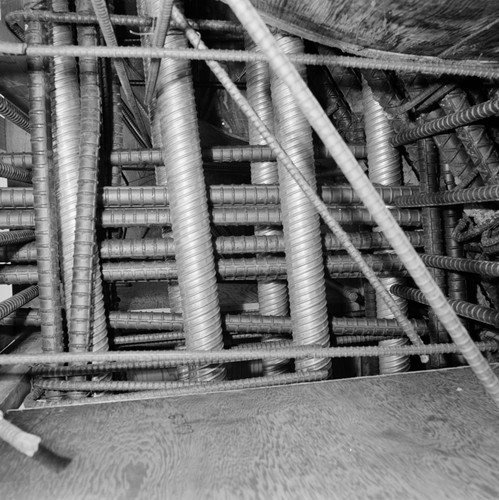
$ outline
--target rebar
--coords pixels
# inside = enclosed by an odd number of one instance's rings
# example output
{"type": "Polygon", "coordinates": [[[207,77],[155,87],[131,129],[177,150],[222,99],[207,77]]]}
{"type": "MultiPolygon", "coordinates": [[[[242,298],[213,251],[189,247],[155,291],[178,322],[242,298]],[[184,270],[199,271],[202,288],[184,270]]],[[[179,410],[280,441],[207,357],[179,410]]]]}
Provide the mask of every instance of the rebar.
{"type": "Polygon", "coordinates": [[[29,116],[2,95],[0,93],[0,114],[7,119],[18,126],[25,131],[30,132],[29,116]]]}
{"type": "MultiPolygon", "coordinates": [[[[46,100],[47,90],[43,58],[28,58],[29,86],[30,124],[33,170],[33,174],[35,229],[37,248],[37,278],[39,291],[42,343],[42,350],[48,353],[62,351],[63,347],[63,331],[61,315],[61,306],[58,247],[53,243],[57,240],[56,209],[55,196],[52,189],[52,165],[48,156],[49,142],[47,127],[47,105],[46,100]]],[[[27,42],[32,44],[43,43],[41,23],[34,21],[29,23],[26,33],[27,42]]]]}
{"type": "MultiPolygon", "coordinates": [[[[64,55],[77,57],[88,56],[103,58],[135,58],[139,59],[166,58],[181,60],[191,60],[241,62],[268,61],[267,55],[235,50],[217,50],[175,49],[147,47],[96,47],[89,49],[78,46],[64,47],[54,47],[47,45],[31,45],[23,43],[4,42],[0,43],[0,53],[13,56],[44,57],[52,57],[58,55],[64,55]]],[[[335,65],[348,68],[371,69],[406,72],[419,72],[427,74],[442,75],[470,76],[490,79],[499,78],[499,69],[498,65],[471,62],[446,60],[428,61],[423,58],[407,60],[386,56],[382,58],[370,58],[332,55],[302,54],[297,54],[289,56],[289,61],[296,64],[324,66],[335,65]]]]}
{"type": "Polygon", "coordinates": [[[34,285],[21,291],[9,298],[0,303],[0,319],[2,319],[28,303],[39,295],[39,290],[38,286],[34,285]]]}
{"type": "MultiPolygon", "coordinates": [[[[45,11],[35,11],[31,10],[17,10],[6,13],[5,20],[12,30],[12,24],[18,21],[36,21],[52,23],[73,24],[98,24],[98,20],[96,15],[92,13],[65,13],[45,11]]],[[[202,31],[212,31],[225,33],[242,34],[242,28],[238,23],[230,21],[207,19],[189,19],[189,23],[196,29],[202,31]]],[[[121,15],[111,14],[109,16],[112,24],[119,26],[151,28],[154,23],[154,18],[145,16],[121,15]]],[[[173,20],[171,24],[172,28],[178,28],[173,20]]]]}
{"type": "Polygon", "coordinates": [[[32,182],[32,171],[28,170],[9,165],[0,164],[0,176],[8,179],[24,183],[31,184],[32,182]]]}
{"type": "MultiPolygon", "coordinates": [[[[399,133],[393,137],[392,142],[393,146],[400,146],[414,141],[420,139],[465,126],[477,121],[494,116],[499,112],[499,99],[495,98],[486,102],[458,111],[406,130],[399,133]]],[[[448,99],[450,95],[457,91],[453,91],[443,99],[448,99]]]]}
{"type": "Polygon", "coordinates": [[[481,203],[499,201],[499,185],[490,185],[487,186],[463,189],[434,193],[422,193],[418,195],[409,195],[402,197],[395,198],[395,205],[399,207],[435,207],[466,204],[473,203],[481,203]]]}
{"type": "MultiPolygon", "coordinates": [[[[457,314],[472,320],[496,327],[499,327],[499,311],[491,308],[470,303],[462,300],[448,299],[449,304],[457,314]]],[[[405,298],[425,305],[429,305],[423,294],[419,290],[412,288],[398,285],[394,285],[391,289],[393,293],[405,298]]]]}
{"type": "MultiPolygon", "coordinates": [[[[459,221],[462,211],[454,208],[452,209],[442,209],[442,214],[446,249],[448,257],[459,258],[464,258],[463,245],[453,239],[453,233],[459,221]]],[[[466,278],[462,273],[447,272],[447,288],[449,299],[468,300],[466,278]]],[[[447,190],[453,190],[455,187],[455,181],[448,164],[441,162],[441,171],[443,184],[446,186],[447,190]]],[[[455,190],[456,193],[462,190],[455,190]]]]}
{"type": "MultiPolygon", "coordinates": [[[[217,146],[202,149],[202,156],[204,161],[216,163],[257,162],[275,161],[276,156],[269,146],[242,146],[217,146]]],[[[112,151],[110,157],[110,163],[113,165],[164,165],[162,153],[160,149],[146,149],[130,150],[118,149],[112,151]]],[[[10,165],[26,168],[31,167],[32,163],[31,153],[23,152],[25,153],[0,153],[0,162],[10,165]]],[[[350,143],[349,147],[357,158],[366,158],[365,146],[350,143]]],[[[326,158],[330,157],[329,152],[319,147],[316,150],[316,158],[326,158]]]]}
{"type": "MultiPolygon", "coordinates": [[[[98,194],[98,203],[104,207],[128,207],[132,208],[151,207],[163,207],[169,204],[169,198],[168,189],[164,186],[115,186],[103,187],[98,194]]],[[[242,184],[230,185],[212,185],[208,187],[210,201],[212,205],[277,205],[280,201],[280,191],[278,186],[261,184],[249,185],[242,184]]],[[[419,203],[418,189],[413,186],[399,187],[377,187],[376,190],[386,204],[393,204],[400,207],[427,206],[427,203],[419,203]]],[[[33,193],[32,188],[0,188],[0,208],[32,208],[33,202],[33,193]]],[[[362,202],[350,186],[323,186],[320,188],[324,202],[333,206],[344,205],[358,205],[362,202]]],[[[478,194],[483,193],[482,197],[487,201],[499,199],[499,191],[496,186],[489,186],[485,188],[474,188],[478,194]],[[493,193],[498,193],[497,199],[493,193]]],[[[471,194],[465,194],[470,190],[460,190],[449,194],[448,199],[460,201],[462,197],[467,199],[471,194]]],[[[422,200],[428,199],[423,196],[422,200]]]]}
{"type": "Polygon", "coordinates": [[[273,375],[260,378],[253,378],[209,383],[205,382],[179,380],[170,382],[126,381],[92,382],[73,382],[42,380],[35,381],[35,386],[46,390],[79,391],[132,391],[155,390],[162,391],[169,390],[169,395],[182,395],[186,390],[188,394],[236,390],[263,387],[267,387],[305,382],[319,381],[327,378],[328,371],[306,373],[273,375]]]}
{"type": "MultiPolygon", "coordinates": [[[[415,345],[391,347],[368,346],[364,347],[343,347],[339,348],[331,347],[299,346],[283,348],[274,348],[270,342],[265,348],[253,350],[249,349],[233,350],[209,351],[119,351],[76,353],[15,354],[0,354],[0,364],[5,366],[38,364],[42,361],[47,364],[63,363],[109,362],[113,361],[120,362],[170,362],[195,364],[236,362],[254,359],[291,358],[320,358],[372,357],[396,355],[421,355],[454,353],[459,352],[459,347],[454,344],[415,345]]],[[[498,348],[497,342],[488,339],[488,341],[473,343],[474,347],[479,351],[495,352],[498,348]]]]}
{"type": "MultiPolygon", "coordinates": [[[[18,231],[14,231],[0,232],[0,247],[5,247],[9,245],[17,245],[34,241],[35,239],[35,232],[31,230],[20,230],[18,231]]],[[[36,257],[36,249],[33,257],[37,258],[36,257]]]]}
{"type": "MultiPolygon", "coordinates": [[[[420,139],[418,143],[418,165],[421,192],[438,192],[438,151],[433,139],[420,139]]],[[[441,255],[445,253],[442,222],[439,208],[425,207],[422,211],[425,256],[441,255]]],[[[449,338],[434,312],[430,309],[429,316],[430,339],[431,343],[447,342],[449,338]]],[[[442,270],[433,268],[430,272],[435,282],[441,290],[445,292],[446,279],[445,274],[442,270]]],[[[406,371],[411,363],[405,361],[396,359],[387,361],[386,371],[397,370],[406,371]]],[[[438,356],[430,358],[430,367],[435,368],[445,367],[445,360],[438,356]]]]}
{"type": "MultiPolygon", "coordinates": [[[[488,137],[485,126],[480,124],[469,124],[469,122],[463,124],[464,126],[456,127],[456,134],[461,141],[466,151],[473,161],[485,184],[495,184],[499,180],[497,177],[499,173],[499,155],[496,150],[496,146],[492,140],[488,137]]],[[[442,108],[446,113],[457,114],[471,114],[477,106],[489,107],[493,116],[499,114],[499,97],[487,102],[471,107],[469,103],[465,92],[460,89],[456,89],[451,92],[442,100],[440,104],[442,108]]]]}
{"type": "MultiPolygon", "coordinates": [[[[148,311],[110,311],[109,316],[109,323],[111,328],[122,331],[182,331],[183,327],[182,315],[175,313],[167,313],[148,311]]],[[[228,332],[235,334],[242,333],[266,335],[276,334],[283,335],[291,334],[292,326],[291,317],[274,316],[270,317],[253,314],[225,314],[224,319],[224,324],[228,332]]],[[[383,336],[397,336],[404,335],[396,320],[392,319],[362,318],[331,318],[330,327],[336,336],[350,335],[383,336]]],[[[40,325],[40,316],[37,309],[31,310],[19,310],[15,314],[3,319],[0,324],[23,327],[40,325]]],[[[419,336],[427,335],[427,323],[423,320],[410,320],[419,336]]]]}

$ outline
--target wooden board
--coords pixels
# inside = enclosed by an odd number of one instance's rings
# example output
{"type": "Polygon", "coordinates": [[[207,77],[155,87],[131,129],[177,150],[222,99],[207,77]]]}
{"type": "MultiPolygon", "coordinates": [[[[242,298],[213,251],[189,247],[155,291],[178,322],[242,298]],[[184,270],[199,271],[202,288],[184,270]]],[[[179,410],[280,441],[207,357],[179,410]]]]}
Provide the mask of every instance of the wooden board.
{"type": "Polygon", "coordinates": [[[498,19],[499,5],[497,1],[483,0],[309,0],[252,0],[255,7],[261,11],[266,21],[279,28],[302,37],[327,45],[341,48],[347,52],[368,55],[362,48],[432,56],[436,56],[453,47],[452,57],[465,58],[497,59],[496,49],[499,38],[498,24],[491,24],[498,19]]]}
{"type": "Polygon", "coordinates": [[[465,499],[499,499],[499,411],[485,395],[468,368],[450,370],[326,382],[297,386],[173,398],[10,412],[9,418],[23,429],[40,435],[44,443],[54,451],[74,459],[69,467],[58,475],[32,460],[25,458],[4,444],[0,444],[0,499],[75,499],[282,498],[465,499]]]}

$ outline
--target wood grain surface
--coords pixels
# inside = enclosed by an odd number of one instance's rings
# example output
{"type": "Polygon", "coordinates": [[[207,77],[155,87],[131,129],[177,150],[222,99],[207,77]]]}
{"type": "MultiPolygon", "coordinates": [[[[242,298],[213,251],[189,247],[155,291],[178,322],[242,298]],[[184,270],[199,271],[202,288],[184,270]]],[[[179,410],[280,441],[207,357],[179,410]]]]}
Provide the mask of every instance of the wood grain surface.
{"type": "Polygon", "coordinates": [[[490,25],[496,20],[499,13],[499,2],[486,0],[294,0],[254,0],[253,4],[264,14],[266,21],[279,28],[320,43],[341,48],[349,52],[361,54],[361,47],[380,50],[414,54],[436,56],[474,34],[476,37],[459,46],[452,56],[460,58],[482,57],[496,59],[499,36],[498,24],[490,25]]]}
{"type": "Polygon", "coordinates": [[[9,419],[25,430],[41,436],[44,444],[53,451],[73,460],[64,472],[57,474],[0,442],[0,499],[145,499],[258,498],[423,499],[499,499],[499,411],[486,396],[468,368],[316,383],[297,386],[173,398],[9,412],[9,419]]]}

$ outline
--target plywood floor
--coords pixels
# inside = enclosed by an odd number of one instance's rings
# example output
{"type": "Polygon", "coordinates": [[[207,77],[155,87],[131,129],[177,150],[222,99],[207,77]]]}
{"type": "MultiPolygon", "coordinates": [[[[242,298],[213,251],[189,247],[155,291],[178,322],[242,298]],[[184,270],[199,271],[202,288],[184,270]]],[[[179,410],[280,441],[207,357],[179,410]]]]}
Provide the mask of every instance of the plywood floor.
{"type": "Polygon", "coordinates": [[[397,376],[332,381],[298,386],[153,400],[10,412],[9,418],[24,429],[40,435],[49,448],[74,460],[61,474],[53,473],[35,461],[23,457],[4,444],[0,444],[0,499],[107,499],[256,498],[427,499],[499,499],[499,412],[484,394],[468,368],[461,368],[437,372],[414,373],[397,376]]]}

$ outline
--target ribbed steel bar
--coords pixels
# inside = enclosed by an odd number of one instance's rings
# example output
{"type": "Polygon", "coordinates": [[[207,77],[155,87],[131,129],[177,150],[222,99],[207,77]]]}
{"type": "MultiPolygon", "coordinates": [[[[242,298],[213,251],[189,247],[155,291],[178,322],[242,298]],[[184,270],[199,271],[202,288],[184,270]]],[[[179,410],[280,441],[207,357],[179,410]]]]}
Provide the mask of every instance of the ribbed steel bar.
{"type": "MultiPolygon", "coordinates": [[[[28,21],[32,20],[37,21],[53,23],[82,24],[98,24],[98,20],[96,15],[91,13],[64,13],[44,11],[22,10],[16,10],[7,13],[5,17],[6,21],[9,25],[18,21],[28,21]]],[[[204,19],[190,19],[189,22],[195,29],[202,31],[212,31],[238,34],[242,34],[242,27],[236,22],[222,20],[204,19]]],[[[112,24],[119,26],[150,28],[154,22],[154,17],[109,14],[112,24]]],[[[178,28],[172,20],[171,28],[178,28]]]]}
{"type": "Polygon", "coordinates": [[[22,307],[31,301],[39,295],[39,289],[37,285],[33,285],[19,292],[5,300],[0,303],[0,319],[4,318],[18,309],[22,307]]]}
{"type": "MultiPolygon", "coordinates": [[[[235,50],[209,50],[130,47],[96,47],[91,50],[77,46],[55,48],[47,45],[31,45],[23,43],[4,42],[0,43],[0,52],[11,56],[46,57],[61,55],[80,57],[85,55],[104,58],[168,58],[182,60],[201,60],[243,62],[268,61],[267,55],[235,50]]],[[[387,56],[375,59],[359,57],[309,54],[296,54],[289,57],[290,61],[296,64],[325,66],[330,65],[336,65],[349,68],[390,70],[405,72],[418,72],[439,75],[446,74],[460,76],[471,76],[485,78],[499,78],[499,66],[491,64],[448,60],[428,61],[424,59],[412,60],[403,60],[387,56]]]]}
{"type": "MultiPolygon", "coordinates": [[[[31,242],[35,240],[35,232],[31,230],[20,230],[18,231],[14,231],[0,232],[0,247],[5,247],[11,245],[17,245],[31,242]]],[[[35,248],[35,253],[33,256],[36,260],[36,245],[35,248]]]]}
{"type": "MultiPolygon", "coordinates": [[[[466,126],[456,127],[456,133],[468,154],[471,158],[485,184],[494,184],[498,182],[499,166],[499,155],[496,149],[496,145],[488,136],[485,126],[481,124],[463,124],[466,126]]],[[[487,102],[471,107],[466,94],[462,89],[456,89],[451,92],[441,101],[440,105],[445,112],[453,114],[460,113],[464,114],[469,113],[471,114],[473,109],[479,106],[485,107],[488,105],[496,116],[499,112],[499,97],[487,102]],[[495,106],[490,105],[491,101],[495,106]]]]}
{"type": "Polygon", "coordinates": [[[477,274],[491,278],[499,277],[499,262],[479,260],[473,260],[465,258],[458,258],[446,256],[438,256],[434,255],[420,254],[420,257],[427,266],[437,268],[450,270],[465,273],[470,273],[477,274]]]}
{"type": "MultiPolygon", "coordinates": [[[[182,315],[175,313],[168,313],[149,311],[109,311],[109,323],[111,328],[122,331],[145,332],[172,331],[179,332],[183,331],[183,324],[182,315]]],[[[289,335],[292,331],[292,324],[290,316],[274,316],[270,317],[254,314],[225,314],[224,323],[228,332],[232,334],[289,335]]],[[[400,336],[404,334],[396,320],[392,319],[362,318],[334,318],[330,319],[330,327],[336,336],[350,335],[379,336],[400,336]]],[[[40,315],[37,309],[30,310],[23,309],[3,319],[0,323],[2,325],[25,327],[40,325],[40,315]]],[[[428,331],[425,320],[417,319],[410,320],[419,336],[425,336],[428,331]]]]}
{"type": "Polygon", "coordinates": [[[30,128],[29,119],[28,115],[7,99],[2,95],[0,93],[0,113],[1,115],[27,132],[29,132],[30,128]]]}
{"type": "MultiPolygon", "coordinates": [[[[320,358],[373,357],[392,355],[420,355],[452,353],[459,352],[459,348],[454,344],[413,345],[396,347],[380,347],[376,346],[360,347],[329,347],[301,346],[281,348],[272,347],[272,343],[268,343],[265,348],[257,349],[224,350],[218,351],[117,351],[90,353],[47,353],[42,355],[38,354],[0,354],[0,365],[10,366],[19,364],[26,365],[38,364],[42,362],[47,364],[62,363],[109,362],[137,362],[141,361],[156,362],[171,361],[179,363],[200,364],[209,363],[242,361],[254,359],[291,358],[320,358]]],[[[494,341],[486,341],[473,344],[478,351],[497,351],[499,345],[494,341]]]]}
{"type": "MultiPolygon", "coordinates": [[[[277,225],[282,222],[280,207],[237,206],[228,208],[214,207],[211,212],[213,223],[217,225],[255,225],[260,224],[277,225]]],[[[171,213],[169,209],[150,208],[152,209],[104,209],[101,214],[101,227],[166,226],[172,223],[171,213]]],[[[333,208],[328,210],[329,214],[340,224],[354,225],[359,224],[373,225],[375,222],[367,210],[363,208],[333,208]]],[[[412,209],[398,209],[394,208],[389,211],[400,225],[410,227],[421,227],[421,215],[419,211],[412,209]]],[[[9,227],[4,220],[0,212],[0,227],[9,227]]],[[[11,218],[14,222],[17,216],[22,215],[12,211],[11,218]]],[[[24,212],[19,223],[27,220],[24,212]]]]}
{"type": "MultiPolygon", "coordinates": [[[[449,133],[443,133],[432,136],[439,150],[440,161],[441,165],[449,165],[452,173],[457,180],[461,182],[460,189],[467,187],[474,179],[478,174],[473,162],[467,153],[462,143],[454,131],[449,133]]],[[[426,119],[433,120],[446,116],[442,109],[437,109],[425,115],[426,119]]]]}
{"type": "MultiPolygon", "coordinates": [[[[168,159],[166,177],[170,195],[170,207],[173,236],[175,244],[179,286],[185,323],[186,345],[188,349],[205,351],[223,349],[222,331],[209,215],[198,128],[196,107],[190,65],[188,61],[165,59],[161,63],[158,81],[161,90],[158,94],[156,107],[161,129],[163,157],[168,159]]],[[[208,366],[196,371],[194,375],[198,381],[216,381],[225,378],[224,367],[208,366]]],[[[166,37],[165,47],[174,49],[187,47],[187,42],[183,35],[173,34],[166,37]]]]}
{"type": "MultiPolygon", "coordinates": [[[[442,209],[442,213],[446,250],[447,256],[455,258],[464,258],[465,255],[462,244],[454,240],[453,233],[460,220],[463,211],[457,207],[450,209],[442,209]]],[[[468,296],[466,279],[463,273],[447,272],[447,292],[450,299],[467,300],[468,296]]],[[[446,163],[441,162],[441,168],[442,180],[448,190],[452,190],[456,187],[454,177],[451,172],[450,166],[446,163]]]]}
{"type": "MultiPolygon", "coordinates": [[[[245,146],[216,146],[202,149],[203,161],[217,163],[252,162],[257,162],[276,161],[276,156],[268,146],[245,146]]],[[[112,165],[164,165],[162,153],[160,149],[145,149],[133,150],[115,149],[110,156],[110,161],[112,165]]],[[[31,153],[23,152],[25,153],[0,153],[0,161],[6,164],[24,168],[28,168],[32,166],[31,153]]],[[[349,147],[357,158],[365,158],[366,154],[364,145],[350,144],[349,147]]],[[[330,154],[322,148],[316,148],[316,158],[329,158],[330,154]]]]}
{"type": "Polygon", "coordinates": [[[20,182],[31,184],[32,182],[32,172],[29,170],[13,166],[0,163],[0,176],[8,179],[20,182]]]}
{"type": "MultiPolygon", "coordinates": [[[[49,144],[47,121],[47,105],[46,101],[47,89],[43,58],[28,58],[30,119],[30,125],[33,166],[34,210],[34,221],[32,216],[32,222],[31,226],[35,225],[35,229],[37,248],[37,278],[39,290],[42,342],[42,349],[48,353],[62,351],[63,347],[63,331],[61,315],[61,306],[58,247],[55,243],[57,239],[56,210],[55,195],[52,189],[53,184],[51,163],[48,156],[49,144]]],[[[34,21],[29,23],[26,33],[26,38],[29,43],[37,44],[43,41],[41,24],[34,21]]]]}
{"type": "MultiPolygon", "coordinates": [[[[106,262],[102,264],[102,275],[105,281],[160,281],[177,279],[179,275],[178,264],[174,261],[123,261],[119,262],[106,262]]],[[[257,258],[219,259],[217,263],[218,274],[225,279],[238,280],[251,280],[260,278],[273,279],[282,279],[286,277],[286,260],[282,257],[255,257],[257,258]]],[[[0,271],[0,283],[13,284],[37,283],[35,266],[4,265],[0,271]]],[[[391,272],[401,276],[405,276],[404,268],[397,256],[387,254],[379,255],[366,255],[365,260],[377,275],[391,272]]],[[[348,256],[339,255],[326,257],[326,267],[331,275],[361,273],[361,266],[348,256]]]]}
{"type": "MultiPolygon", "coordinates": [[[[449,299],[448,301],[451,306],[458,315],[465,317],[469,319],[499,328],[499,311],[494,309],[460,300],[449,299]]],[[[394,285],[391,289],[393,293],[408,299],[425,305],[429,305],[428,302],[424,296],[419,290],[412,288],[398,285],[394,285]]]]}
{"type": "MultiPolygon", "coordinates": [[[[437,169],[439,160],[437,147],[432,139],[425,138],[418,141],[418,159],[417,164],[419,173],[421,193],[438,191],[437,169]]],[[[443,236],[443,230],[440,209],[431,207],[423,207],[422,212],[422,228],[423,226],[425,256],[444,255],[445,251],[443,236]]],[[[430,339],[431,343],[448,342],[449,338],[433,310],[429,310],[429,319],[430,339]]],[[[444,270],[432,268],[430,272],[435,282],[441,290],[445,292],[446,280],[444,270]]],[[[406,361],[394,360],[388,360],[385,367],[388,371],[397,370],[405,370],[407,366],[406,361]]],[[[430,360],[430,367],[439,368],[446,365],[444,359],[438,356],[433,356],[430,360]]]]}
{"type": "Polygon", "coordinates": [[[393,146],[399,146],[424,138],[428,137],[460,127],[464,126],[477,121],[497,115],[499,112],[499,99],[496,98],[488,101],[448,115],[403,131],[393,137],[392,142],[393,146]]]}
{"type": "MultiPolygon", "coordinates": [[[[81,93],[81,134],[79,148],[78,188],[76,202],[76,215],[70,316],[69,321],[69,350],[73,352],[83,352],[89,349],[94,351],[107,350],[107,329],[95,229],[98,157],[101,121],[101,108],[100,91],[98,83],[98,60],[91,56],[79,58],[81,93]]],[[[78,27],[78,38],[80,45],[90,49],[96,44],[96,32],[94,27],[78,27]]],[[[79,0],[78,11],[85,12],[91,9],[90,0],[79,0]]]]}
{"type": "MultiPolygon", "coordinates": [[[[390,214],[368,180],[317,101],[290,61],[280,50],[276,42],[264,22],[248,0],[227,0],[233,11],[255,42],[268,57],[271,66],[291,88],[298,103],[321,139],[331,152],[345,176],[358,192],[366,206],[370,209],[379,225],[406,266],[414,280],[424,293],[430,302],[437,315],[468,362],[473,371],[493,400],[499,407],[499,380],[472,341],[468,333],[421,261],[390,214]]],[[[370,281],[375,286],[377,281],[370,281]]]]}
{"type": "MultiPolygon", "coordinates": [[[[255,183],[255,185],[212,185],[208,187],[210,203],[214,205],[267,205],[274,205],[280,203],[280,194],[279,187],[275,185],[264,185],[255,183]]],[[[169,204],[168,188],[160,186],[132,186],[126,187],[114,186],[112,187],[105,187],[98,193],[98,202],[105,207],[163,207],[169,204]]],[[[385,203],[410,207],[424,205],[418,202],[417,188],[413,186],[405,187],[377,187],[377,191],[385,203]]],[[[33,193],[31,188],[0,188],[0,208],[31,208],[33,203],[33,193]]],[[[361,201],[350,186],[321,186],[322,200],[329,205],[360,205],[361,201]]],[[[484,188],[475,188],[485,193],[486,202],[499,198],[499,190],[496,185],[484,188]],[[498,197],[494,198],[493,193],[497,193],[498,197]]],[[[469,190],[461,190],[451,193],[459,199],[458,193],[462,193],[469,190]]]]}
{"type": "Polygon", "coordinates": [[[499,185],[490,185],[481,187],[463,189],[434,193],[422,193],[418,195],[409,195],[395,198],[395,205],[398,207],[434,207],[475,203],[479,203],[499,201],[499,185]]]}
{"type": "MultiPolygon", "coordinates": [[[[330,336],[328,326],[325,281],[319,218],[314,207],[280,161],[278,160],[278,175],[281,192],[282,220],[284,237],[291,318],[293,322],[293,342],[297,345],[313,345],[330,346],[330,336]]],[[[294,163],[314,190],[316,185],[311,128],[296,104],[291,93],[285,83],[280,80],[275,73],[271,72],[271,89],[274,113],[276,138],[294,163]]],[[[284,35],[278,35],[278,44],[285,53],[303,53],[304,49],[303,41],[295,37],[284,35]]],[[[330,370],[331,360],[300,360],[295,363],[296,372],[330,370]]],[[[298,69],[304,78],[305,66],[298,69]]]]}
{"type": "MultiPolygon", "coordinates": [[[[143,209],[126,208],[124,209],[104,209],[100,215],[100,223],[103,228],[118,227],[165,226],[172,224],[170,209],[151,208],[143,209]]],[[[242,226],[262,224],[277,225],[281,223],[281,211],[279,207],[274,208],[251,206],[241,206],[228,208],[216,207],[211,211],[213,223],[217,225],[227,225],[242,226]]],[[[0,211],[0,229],[23,229],[35,227],[34,214],[32,210],[11,210],[7,211],[0,211]]],[[[356,225],[360,224],[371,225],[377,224],[366,209],[360,208],[350,208],[344,209],[334,208],[327,211],[339,224],[356,225]]],[[[389,209],[393,217],[400,225],[408,227],[421,227],[421,213],[414,209],[389,209]]]]}
{"type": "MultiPolygon", "coordinates": [[[[167,256],[174,256],[174,242],[172,238],[164,238],[162,239],[140,239],[111,240],[103,241],[101,245],[101,259],[130,259],[159,258],[167,256]]],[[[284,241],[283,236],[269,235],[267,236],[236,236],[218,237],[215,241],[216,252],[221,255],[263,253],[271,253],[284,252],[284,241]]],[[[389,244],[381,233],[360,232],[362,233],[348,233],[352,243],[359,249],[368,249],[389,248],[389,244]]],[[[2,259],[13,261],[32,261],[32,254],[30,248],[20,250],[8,248],[3,253],[0,249],[0,255],[2,259]]],[[[334,235],[327,234],[323,236],[323,244],[326,250],[342,250],[342,245],[334,235]]],[[[421,230],[405,233],[413,246],[419,248],[424,244],[421,230]]]]}
{"type": "Polygon", "coordinates": [[[48,390],[76,391],[132,391],[155,390],[161,391],[170,390],[170,395],[180,395],[187,391],[190,395],[193,391],[200,393],[236,390],[263,387],[267,387],[305,382],[319,381],[327,378],[328,372],[323,371],[313,373],[307,372],[300,374],[285,374],[262,377],[263,378],[252,378],[219,382],[206,383],[194,381],[151,382],[147,381],[120,381],[98,382],[70,382],[43,380],[42,379],[35,382],[35,386],[48,390]]]}

